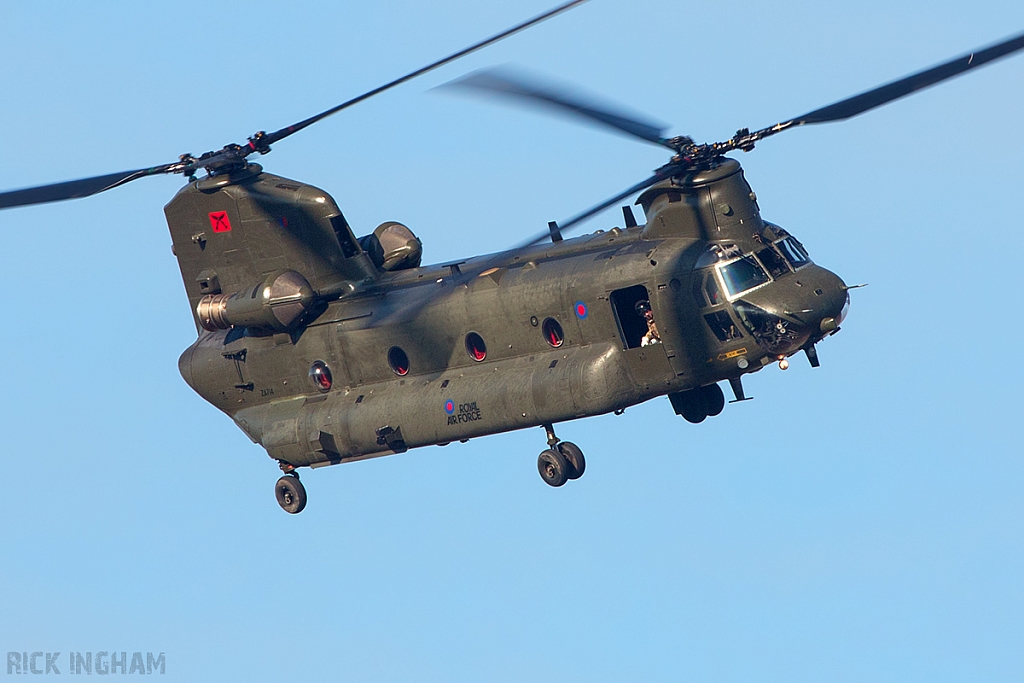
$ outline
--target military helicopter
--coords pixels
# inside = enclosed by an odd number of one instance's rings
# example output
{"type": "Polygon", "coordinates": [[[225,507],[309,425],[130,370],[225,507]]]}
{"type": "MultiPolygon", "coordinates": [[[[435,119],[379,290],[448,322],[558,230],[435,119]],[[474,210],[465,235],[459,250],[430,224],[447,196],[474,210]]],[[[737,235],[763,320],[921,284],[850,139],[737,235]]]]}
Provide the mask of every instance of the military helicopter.
{"type": "Polygon", "coordinates": [[[296,469],[355,461],[525,427],[544,426],[549,445],[537,460],[542,479],[557,487],[585,472],[583,451],[553,434],[556,422],[615,411],[664,394],[682,417],[695,423],[721,412],[726,400],[717,382],[729,381],[736,400],[744,400],[742,376],[802,351],[816,364],[815,344],[838,330],[849,302],[848,287],[836,276],[813,263],[795,236],[760,218],[758,204],[737,163],[724,155],[794,126],[845,119],[1023,48],[1024,36],[754,133],[742,131],[723,143],[700,145],[685,137],[665,138],[657,128],[494,73],[484,74],[471,85],[547,101],[670,149],[670,161],[640,183],[505,253],[423,267],[420,241],[402,224],[386,223],[358,240],[331,196],[316,187],[267,174],[247,157],[328,116],[425,71],[421,70],[290,127],[212,152],[161,166],[1,194],[0,208],[90,195],[151,174],[208,172],[185,186],[164,210],[200,337],[178,361],[185,381],[232,419],[285,470],[274,490],[285,511],[299,513],[307,500],[296,469]],[[625,228],[566,240],[561,235],[598,211],[638,193],[645,221],[624,210],[625,228]]]}

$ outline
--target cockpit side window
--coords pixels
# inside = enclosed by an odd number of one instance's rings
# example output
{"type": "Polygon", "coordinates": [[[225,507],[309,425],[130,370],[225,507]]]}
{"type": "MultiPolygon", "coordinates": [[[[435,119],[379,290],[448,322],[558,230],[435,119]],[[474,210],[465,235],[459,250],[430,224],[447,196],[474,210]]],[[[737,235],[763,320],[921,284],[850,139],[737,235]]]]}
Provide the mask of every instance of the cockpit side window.
{"type": "Polygon", "coordinates": [[[723,298],[716,279],[713,272],[708,274],[707,281],[705,287],[705,292],[712,306],[723,303],[723,298]]]}
{"type": "Polygon", "coordinates": [[[704,308],[709,306],[716,306],[724,302],[724,298],[722,294],[713,270],[709,269],[702,272],[698,272],[693,279],[693,296],[698,308],[704,308]]]}
{"type": "Polygon", "coordinates": [[[704,315],[704,319],[719,341],[726,342],[742,338],[743,334],[739,331],[726,310],[720,310],[715,312],[704,315]]]}
{"type": "Polygon", "coordinates": [[[748,256],[745,256],[719,267],[719,271],[726,289],[730,296],[736,296],[770,281],[768,275],[758,261],[748,256]]]}
{"type": "Polygon", "coordinates": [[[808,254],[801,243],[792,236],[788,236],[775,243],[775,245],[790,264],[796,269],[810,262],[808,254]]]}
{"type": "Polygon", "coordinates": [[[704,284],[708,274],[709,273],[695,273],[692,279],[692,293],[698,308],[704,308],[708,306],[708,302],[705,298],[704,291],[704,284]]]}

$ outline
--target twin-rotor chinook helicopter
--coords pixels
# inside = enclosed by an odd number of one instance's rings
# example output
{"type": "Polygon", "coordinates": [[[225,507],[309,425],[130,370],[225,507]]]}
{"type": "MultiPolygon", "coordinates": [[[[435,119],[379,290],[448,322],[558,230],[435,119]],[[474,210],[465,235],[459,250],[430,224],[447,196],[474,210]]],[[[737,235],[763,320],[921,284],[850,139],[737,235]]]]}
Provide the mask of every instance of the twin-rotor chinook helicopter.
{"type": "Polygon", "coordinates": [[[544,426],[548,445],[538,458],[539,474],[553,487],[582,476],[586,465],[581,449],[554,436],[554,423],[623,409],[665,394],[676,412],[695,424],[724,410],[725,397],[718,383],[728,381],[736,401],[745,400],[741,376],[802,351],[817,367],[816,343],[837,331],[847,312],[850,289],[838,276],[813,263],[796,237],[760,217],[757,199],[729,151],[750,151],[757,141],[796,126],[846,119],[1024,48],[1023,35],[753,133],[744,128],[723,143],[698,144],[686,136],[666,138],[659,127],[498,71],[480,72],[455,83],[460,87],[495,92],[565,110],[671,150],[671,160],[641,182],[508,252],[421,267],[422,244],[407,227],[392,221],[357,239],[332,197],[316,187],[266,173],[247,157],[332,114],[584,2],[575,0],[292,126],[196,157],[187,154],[170,164],[0,194],[0,209],[88,196],[145,176],[180,172],[190,180],[164,209],[199,337],[178,360],[185,381],[276,458],[285,474],[276,482],[276,499],[288,513],[301,512],[307,496],[295,470],[359,460],[526,427],[544,426]],[[563,231],[639,192],[643,225],[623,206],[624,227],[564,240],[563,231]]]}

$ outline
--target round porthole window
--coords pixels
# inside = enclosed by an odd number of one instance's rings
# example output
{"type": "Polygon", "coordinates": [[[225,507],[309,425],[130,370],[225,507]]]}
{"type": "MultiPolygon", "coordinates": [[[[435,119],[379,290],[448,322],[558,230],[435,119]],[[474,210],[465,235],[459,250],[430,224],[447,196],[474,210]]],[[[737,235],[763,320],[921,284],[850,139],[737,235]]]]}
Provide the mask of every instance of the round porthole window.
{"type": "Polygon", "coordinates": [[[466,337],[466,348],[468,353],[473,360],[479,362],[484,360],[487,354],[486,345],[482,337],[475,332],[471,332],[466,337]]]}
{"type": "Polygon", "coordinates": [[[317,360],[310,367],[309,375],[314,385],[319,390],[323,392],[329,391],[332,385],[332,375],[330,369],[323,361],[317,360]]]}
{"type": "Polygon", "coordinates": [[[545,339],[550,346],[557,348],[562,345],[564,338],[564,334],[561,325],[553,318],[546,318],[543,323],[542,330],[545,339]]]}
{"type": "Polygon", "coordinates": [[[388,352],[388,361],[390,366],[394,373],[400,376],[406,375],[409,371],[410,367],[409,360],[406,354],[401,348],[394,346],[388,352]]]}

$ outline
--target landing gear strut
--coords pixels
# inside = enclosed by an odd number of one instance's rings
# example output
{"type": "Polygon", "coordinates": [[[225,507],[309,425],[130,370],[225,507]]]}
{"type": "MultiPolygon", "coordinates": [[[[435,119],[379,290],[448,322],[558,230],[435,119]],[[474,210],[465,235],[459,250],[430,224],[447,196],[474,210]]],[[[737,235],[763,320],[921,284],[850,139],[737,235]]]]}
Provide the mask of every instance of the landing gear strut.
{"type": "Polygon", "coordinates": [[[297,514],[303,510],[307,501],[307,495],[304,487],[300,481],[294,466],[281,462],[281,470],[287,473],[279,479],[275,486],[275,495],[278,503],[285,511],[291,514],[297,514]]]}
{"type": "Polygon", "coordinates": [[[578,479],[584,474],[586,466],[585,458],[581,449],[573,443],[560,441],[555,434],[551,424],[544,424],[549,448],[543,451],[538,458],[538,470],[543,480],[551,486],[556,487],[564,485],[566,481],[578,479]]]}

